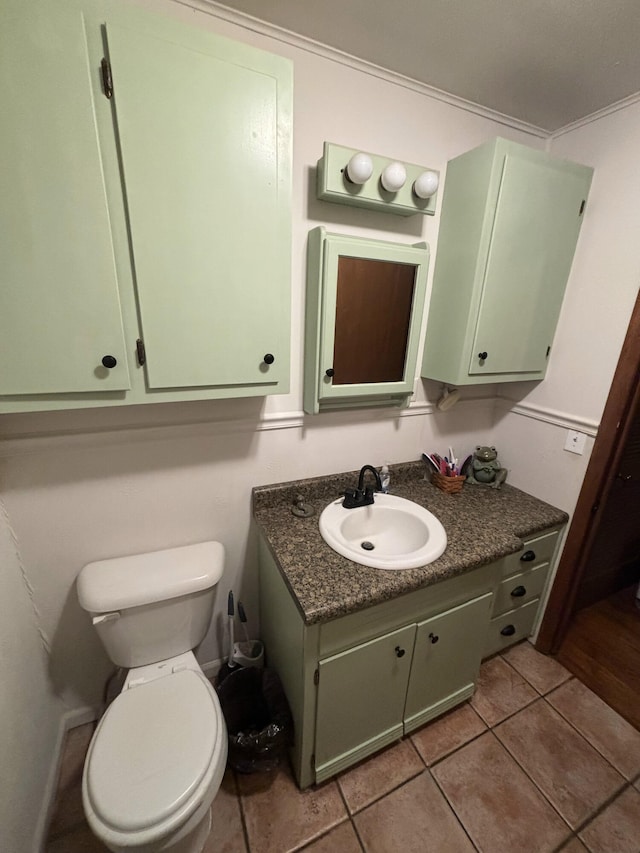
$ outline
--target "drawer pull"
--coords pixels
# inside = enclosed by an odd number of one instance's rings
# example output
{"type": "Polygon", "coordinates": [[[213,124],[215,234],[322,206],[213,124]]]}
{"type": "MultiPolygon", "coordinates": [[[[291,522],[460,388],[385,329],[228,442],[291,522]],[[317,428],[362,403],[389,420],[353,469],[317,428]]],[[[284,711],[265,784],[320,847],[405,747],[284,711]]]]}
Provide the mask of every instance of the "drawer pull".
{"type": "Polygon", "coordinates": [[[525,596],[527,591],[525,587],[521,585],[519,585],[511,591],[510,595],[513,597],[521,597],[525,596]]]}
{"type": "Polygon", "coordinates": [[[395,649],[396,656],[399,658],[403,657],[405,654],[405,650],[398,646],[396,646],[395,649]]]}
{"type": "Polygon", "coordinates": [[[536,559],[536,557],[535,552],[531,550],[527,550],[519,559],[523,562],[530,562],[536,559]]]}
{"type": "Polygon", "coordinates": [[[509,624],[504,627],[501,631],[501,635],[506,636],[512,636],[515,634],[516,630],[515,626],[513,624],[509,624]]]}
{"type": "Polygon", "coordinates": [[[434,634],[432,631],[428,636],[432,644],[436,644],[439,640],[439,636],[434,634]]]}

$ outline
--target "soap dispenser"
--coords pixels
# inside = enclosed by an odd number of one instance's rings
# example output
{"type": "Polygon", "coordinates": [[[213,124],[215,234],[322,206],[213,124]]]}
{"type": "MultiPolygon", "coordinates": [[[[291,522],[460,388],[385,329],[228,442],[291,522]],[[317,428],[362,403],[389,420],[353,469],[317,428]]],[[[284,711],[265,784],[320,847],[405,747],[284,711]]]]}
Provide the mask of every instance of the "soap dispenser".
{"type": "Polygon", "coordinates": [[[390,481],[390,474],[389,467],[386,463],[382,465],[380,471],[381,489],[382,493],[389,493],[390,481]]]}

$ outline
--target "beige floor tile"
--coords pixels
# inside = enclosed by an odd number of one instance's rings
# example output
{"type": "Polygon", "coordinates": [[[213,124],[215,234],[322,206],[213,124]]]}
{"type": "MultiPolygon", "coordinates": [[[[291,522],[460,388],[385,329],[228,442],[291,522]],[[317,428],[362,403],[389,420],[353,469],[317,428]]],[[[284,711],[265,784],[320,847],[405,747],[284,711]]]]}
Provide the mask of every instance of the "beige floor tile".
{"type": "Polygon", "coordinates": [[[465,703],[411,734],[411,740],[425,763],[430,766],[443,757],[466,743],[486,730],[486,725],[469,704],[465,703]]]}
{"type": "Polygon", "coordinates": [[[94,722],[68,730],[63,746],[57,790],[54,802],[49,830],[49,838],[54,838],[76,827],[80,827],[84,822],[84,814],[81,789],[83,768],[86,754],[95,726],[94,722]]]}
{"type": "Polygon", "coordinates": [[[338,781],[350,813],[355,813],[387,793],[420,773],[424,770],[424,764],[408,739],[404,740],[370,757],[339,776],[338,781]]]}
{"type": "Polygon", "coordinates": [[[538,693],[501,657],[495,657],[482,665],[480,671],[475,693],[471,700],[471,704],[474,709],[490,727],[495,725],[532,702],[538,698],[538,693]]]}
{"type": "Polygon", "coordinates": [[[473,848],[451,809],[426,769],[422,774],[355,816],[354,820],[366,853],[390,853],[395,850],[407,853],[472,853],[473,848]]]}
{"type": "Polygon", "coordinates": [[[570,825],[575,828],[585,820],[624,784],[622,776],[605,761],[578,732],[573,729],[543,698],[494,729],[495,734],[570,825]]]}
{"type": "Polygon", "coordinates": [[[550,656],[539,653],[528,640],[512,647],[503,653],[503,658],[510,664],[540,693],[544,695],[570,678],[572,674],[556,660],[550,656]]]}
{"type": "Polygon", "coordinates": [[[108,848],[105,846],[95,837],[86,824],[79,827],[52,840],[50,840],[45,849],[46,853],[109,853],[108,848]]]}
{"type": "Polygon", "coordinates": [[[547,696],[547,700],[574,726],[579,730],[590,743],[628,779],[632,780],[640,771],[640,732],[625,720],[601,699],[578,680],[573,679],[547,696]]]}
{"type": "Polygon", "coordinates": [[[579,834],[591,853],[637,853],[640,849],[640,793],[633,788],[628,788],[579,834]]]}
{"type": "Polygon", "coordinates": [[[432,771],[470,837],[479,850],[491,853],[498,851],[531,851],[534,838],[536,853],[546,853],[555,849],[571,834],[570,830],[492,733],[488,732],[463,747],[436,765],[432,771]]]}
{"type": "Polygon", "coordinates": [[[238,782],[250,849],[252,853],[287,853],[315,839],[343,821],[348,816],[335,780],[300,792],[288,769],[280,768],[276,773],[238,776],[238,782]]]}
{"type": "Polygon", "coordinates": [[[362,849],[353,826],[349,820],[339,825],[317,841],[304,848],[304,853],[362,853],[362,849]]]}
{"type": "Polygon", "coordinates": [[[559,853],[588,853],[587,849],[581,841],[576,837],[574,837],[564,846],[560,849],[559,853]]]}
{"type": "Polygon", "coordinates": [[[211,807],[212,828],[202,853],[246,853],[246,846],[242,824],[239,796],[237,792],[233,771],[227,769],[220,788],[211,807]]]}

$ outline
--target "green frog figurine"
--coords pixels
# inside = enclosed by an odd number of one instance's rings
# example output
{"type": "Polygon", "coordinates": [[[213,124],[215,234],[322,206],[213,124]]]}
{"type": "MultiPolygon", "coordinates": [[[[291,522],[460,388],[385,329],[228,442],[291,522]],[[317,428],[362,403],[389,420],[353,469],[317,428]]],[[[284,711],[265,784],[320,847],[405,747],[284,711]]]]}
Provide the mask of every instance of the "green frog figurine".
{"type": "Polygon", "coordinates": [[[466,483],[490,485],[492,488],[499,489],[502,484],[506,481],[507,473],[507,469],[501,467],[497,457],[497,452],[495,447],[483,446],[477,446],[472,458],[461,473],[467,476],[466,483]]]}

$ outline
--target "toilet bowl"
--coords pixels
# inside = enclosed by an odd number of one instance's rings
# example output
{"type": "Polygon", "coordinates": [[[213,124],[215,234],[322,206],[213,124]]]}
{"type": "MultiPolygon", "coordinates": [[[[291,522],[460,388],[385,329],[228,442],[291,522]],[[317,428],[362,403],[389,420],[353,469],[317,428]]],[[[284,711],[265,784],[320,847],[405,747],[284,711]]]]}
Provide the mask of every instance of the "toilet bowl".
{"type": "Polygon", "coordinates": [[[200,853],[211,827],[210,807],[221,784],[227,757],[227,731],[216,692],[201,670],[190,648],[202,640],[210,620],[214,588],[221,574],[224,552],[220,543],[209,543],[94,563],[84,567],[77,581],[80,604],[93,615],[93,621],[113,661],[129,668],[123,688],[102,717],[90,744],[83,771],[82,794],[84,811],[91,830],[111,850],[144,853],[200,853]],[[158,651],[171,655],[158,659],[158,651]]]}

